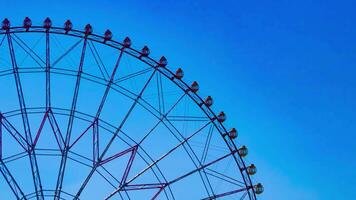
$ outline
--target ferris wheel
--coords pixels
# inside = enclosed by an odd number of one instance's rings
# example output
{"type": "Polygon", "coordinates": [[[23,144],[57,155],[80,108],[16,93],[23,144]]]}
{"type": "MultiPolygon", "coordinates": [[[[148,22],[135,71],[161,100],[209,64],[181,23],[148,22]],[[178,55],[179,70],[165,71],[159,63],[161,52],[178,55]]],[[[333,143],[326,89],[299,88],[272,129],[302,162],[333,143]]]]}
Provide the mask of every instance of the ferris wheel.
{"type": "Polygon", "coordinates": [[[225,112],[213,112],[213,98],[209,96],[205,98],[199,96],[199,84],[195,82],[188,84],[183,81],[184,71],[180,68],[172,72],[168,67],[167,59],[163,56],[157,61],[151,58],[149,49],[146,45],[140,50],[132,49],[131,40],[127,37],[121,42],[113,41],[113,35],[109,29],[102,36],[93,33],[91,24],[86,25],[83,31],[73,29],[73,25],[68,19],[62,27],[53,26],[50,19],[46,18],[42,25],[35,26],[27,16],[21,26],[13,26],[8,19],[3,20],[0,32],[0,87],[2,91],[0,104],[0,199],[74,199],[120,199],[162,199],[166,200],[193,199],[255,199],[264,189],[261,183],[254,183],[252,177],[256,172],[255,164],[247,164],[245,158],[249,152],[245,145],[238,145],[238,131],[234,128],[226,128],[223,124],[226,119],[225,112]]]}

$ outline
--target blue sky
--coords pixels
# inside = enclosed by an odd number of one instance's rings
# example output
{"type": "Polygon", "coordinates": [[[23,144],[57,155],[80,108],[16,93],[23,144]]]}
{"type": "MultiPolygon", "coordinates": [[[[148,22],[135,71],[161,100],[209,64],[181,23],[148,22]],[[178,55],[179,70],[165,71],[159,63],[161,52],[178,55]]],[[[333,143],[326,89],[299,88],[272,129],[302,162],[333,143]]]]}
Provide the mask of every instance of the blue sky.
{"type": "Polygon", "coordinates": [[[54,24],[61,25],[68,18],[72,20],[75,27],[83,27],[87,23],[92,23],[95,33],[102,33],[108,28],[113,31],[115,39],[121,40],[127,35],[132,38],[134,46],[139,48],[146,44],[151,48],[153,57],[167,56],[170,66],[183,67],[188,81],[196,80],[201,84],[201,95],[212,95],[216,102],[214,107],[215,111],[224,110],[228,116],[227,125],[237,127],[240,131],[239,143],[247,145],[250,150],[249,161],[257,164],[258,172],[254,180],[262,182],[265,186],[265,192],[259,199],[352,199],[355,184],[356,150],[355,140],[356,126],[356,82],[355,75],[356,53],[355,1],[288,1],[284,0],[268,1],[145,1],[116,1],[112,0],[90,1],[12,1],[1,1],[1,18],[7,17],[15,24],[20,24],[25,16],[31,17],[35,23],[41,23],[44,18],[48,16],[52,18],[54,24]]]}

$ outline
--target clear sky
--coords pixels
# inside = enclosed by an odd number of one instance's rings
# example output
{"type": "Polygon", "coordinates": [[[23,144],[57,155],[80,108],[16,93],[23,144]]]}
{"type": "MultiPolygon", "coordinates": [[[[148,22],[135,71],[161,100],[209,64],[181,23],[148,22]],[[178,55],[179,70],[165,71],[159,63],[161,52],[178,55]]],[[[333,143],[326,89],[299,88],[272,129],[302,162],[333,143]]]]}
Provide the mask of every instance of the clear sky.
{"type": "Polygon", "coordinates": [[[262,182],[265,186],[265,192],[259,199],[285,200],[316,199],[354,199],[356,156],[356,78],[356,2],[351,0],[330,1],[326,0],[300,1],[277,0],[271,1],[193,1],[139,1],[133,0],[125,2],[117,0],[83,1],[60,0],[56,1],[29,1],[1,0],[1,18],[7,17],[15,24],[21,24],[24,17],[30,16],[37,25],[47,16],[51,17],[55,25],[62,25],[67,18],[72,20],[76,28],[83,27],[87,23],[92,23],[95,33],[102,33],[108,28],[113,31],[115,39],[120,40],[128,35],[132,38],[134,46],[138,48],[146,44],[151,47],[153,57],[167,56],[170,66],[183,67],[188,82],[196,80],[201,84],[201,95],[212,95],[216,103],[214,107],[215,111],[224,110],[228,114],[228,126],[236,126],[240,131],[239,143],[247,145],[251,151],[247,159],[257,165],[258,173],[253,180],[262,182]]]}

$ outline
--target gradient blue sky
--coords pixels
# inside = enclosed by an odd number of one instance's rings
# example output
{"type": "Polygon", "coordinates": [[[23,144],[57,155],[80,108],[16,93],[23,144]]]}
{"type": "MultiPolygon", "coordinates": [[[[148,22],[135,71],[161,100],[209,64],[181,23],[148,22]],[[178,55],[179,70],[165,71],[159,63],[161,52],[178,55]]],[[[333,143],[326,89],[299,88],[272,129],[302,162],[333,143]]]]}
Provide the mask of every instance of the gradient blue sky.
{"type": "Polygon", "coordinates": [[[48,16],[52,18],[54,24],[61,25],[68,18],[72,20],[75,27],[80,28],[91,22],[96,33],[102,33],[107,27],[112,30],[116,39],[121,40],[127,35],[131,37],[136,48],[146,44],[151,47],[153,57],[164,55],[168,58],[171,67],[182,67],[185,71],[187,80],[196,80],[201,84],[201,95],[212,95],[216,99],[214,109],[227,111],[228,117],[227,126],[236,126],[240,131],[239,143],[247,145],[250,150],[249,161],[257,165],[258,173],[254,179],[265,184],[265,192],[259,199],[287,200],[314,199],[354,199],[356,156],[356,113],[356,25],[356,1],[335,1],[322,0],[306,1],[289,1],[285,0],[265,1],[172,1],[119,1],[115,0],[87,1],[27,1],[1,0],[1,18],[7,17],[15,24],[20,24],[25,16],[31,17],[35,23],[41,23],[44,18],[48,16]]]}

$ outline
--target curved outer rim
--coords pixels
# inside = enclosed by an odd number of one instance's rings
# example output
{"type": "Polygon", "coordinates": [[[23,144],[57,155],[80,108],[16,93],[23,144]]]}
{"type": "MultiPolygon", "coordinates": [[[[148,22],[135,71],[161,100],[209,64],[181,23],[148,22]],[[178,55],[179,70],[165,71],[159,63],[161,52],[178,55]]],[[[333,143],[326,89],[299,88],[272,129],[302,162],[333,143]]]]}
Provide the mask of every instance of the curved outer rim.
{"type": "Polygon", "coordinates": [[[66,35],[81,38],[86,38],[89,40],[103,44],[119,50],[124,52],[132,56],[145,63],[153,68],[157,68],[158,73],[159,72],[174,83],[181,89],[193,100],[210,119],[219,132],[229,149],[239,169],[246,187],[250,199],[257,199],[256,196],[255,190],[252,183],[250,175],[246,171],[246,166],[244,161],[241,156],[237,153],[238,149],[234,141],[229,138],[223,135],[228,132],[222,123],[216,120],[217,116],[211,108],[205,105],[204,100],[198,94],[191,91],[189,85],[181,79],[176,79],[173,72],[166,67],[159,67],[159,62],[148,56],[142,57],[140,51],[130,47],[126,47],[121,43],[112,39],[105,41],[104,37],[96,34],[87,34],[83,31],[73,29],[67,32],[64,28],[58,27],[51,27],[47,29],[42,26],[32,26],[28,29],[20,26],[16,26],[14,27],[10,27],[8,30],[0,29],[0,35],[10,33],[44,33],[48,32],[53,34],[66,35]]]}

